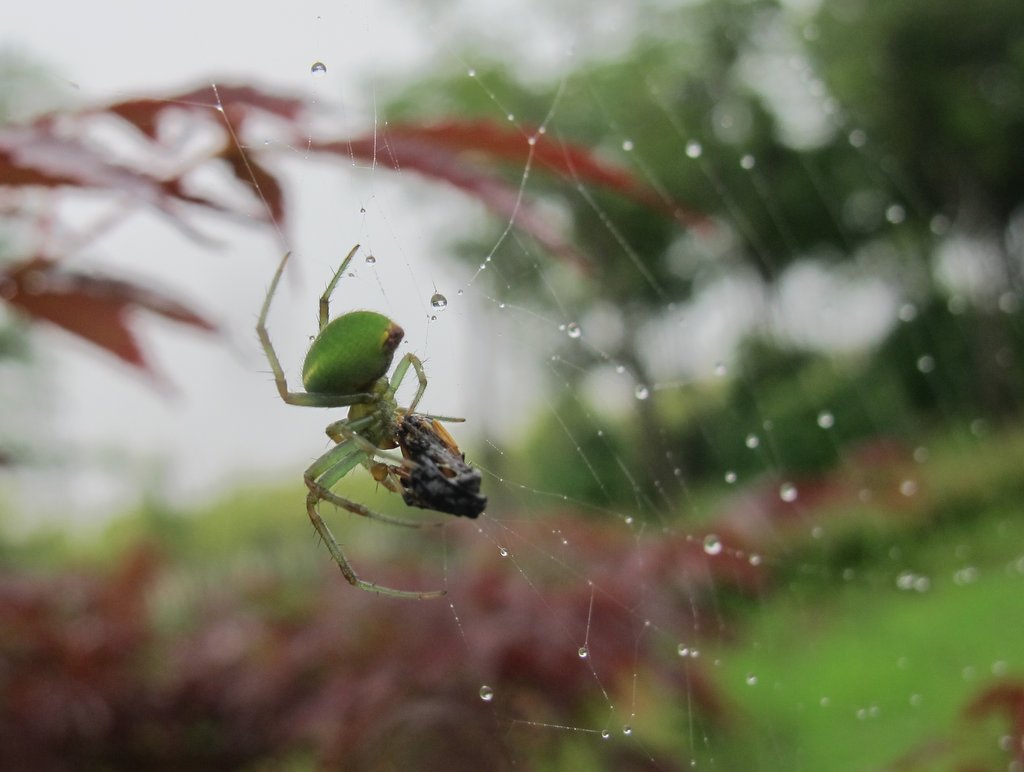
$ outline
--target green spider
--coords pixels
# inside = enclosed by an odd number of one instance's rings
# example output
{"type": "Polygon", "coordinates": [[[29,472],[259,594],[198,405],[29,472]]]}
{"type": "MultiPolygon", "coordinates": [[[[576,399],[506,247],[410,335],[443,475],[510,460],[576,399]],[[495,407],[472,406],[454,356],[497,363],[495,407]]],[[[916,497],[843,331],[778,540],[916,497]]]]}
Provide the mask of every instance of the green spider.
{"type": "Polygon", "coordinates": [[[283,402],[294,405],[329,408],[349,406],[348,417],[327,425],[326,432],[335,445],[305,469],[304,480],[307,488],[306,509],[310,520],[350,585],[392,597],[425,599],[443,596],[446,591],[412,591],[393,589],[358,577],[318,510],[319,502],[325,501],[364,517],[403,527],[420,527],[424,524],[383,515],[330,490],[353,469],[361,464],[389,491],[401,494],[408,505],[475,518],[483,511],[487,499],[479,493],[481,474],[466,463],[463,455],[440,421],[460,421],[464,419],[418,414],[414,412],[428,384],[421,360],[412,353],[404,354],[389,379],[386,375],[405,332],[383,314],[362,310],[349,312],[329,321],[329,298],[358,249],[358,243],[346,256],[319,300],[319,330],[306,355],[301,376],[306,392],[291,392],[265,325],[271,302],[290,255],[286,253],[274,275],[255,327],[283,402]],[[418,387],[408,407],[398,407],[396,393],[411,366],[418,378],[418,387]],[[403,452],[400,458],[384,452],[397,447],[403,452]]]}

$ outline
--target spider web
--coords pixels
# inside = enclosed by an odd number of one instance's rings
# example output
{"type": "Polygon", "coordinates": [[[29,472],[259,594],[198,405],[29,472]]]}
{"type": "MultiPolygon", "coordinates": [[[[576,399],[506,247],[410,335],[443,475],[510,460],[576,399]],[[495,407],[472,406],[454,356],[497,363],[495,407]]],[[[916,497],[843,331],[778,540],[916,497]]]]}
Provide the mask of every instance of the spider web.
{"type": "MultiPolygon", "coordinates": [[[[523,8],[490,6],[482,18],[464,6],[428,23],[405,8],[402,28],[355,7],[323,13],[303,29],[304,77],[318,107],[317,126],[373,131],[380,141],[379,159],[326,169],[310,162],[309,146],[282,144],[267,130],[294,197],[288,224],[276,222],[276,248],[295,255],[268,325],[292,384],[316,320],[316,299],[339,259],[357,242],[362,256],[337,288],[332,312],[364,306],[388,314],[407,330],[403,347],[423,358],[430,382],[420,410],[467,419],[449,427],[484,478],[492,504],[477,522],[447,520],[440,529],[381,534],[381,526],[323,508],[360,576],[407,589],[447,589],[444,601],[410,605],[348,590],[324,609],[376,619],[384,631],[419,629],[388,648],[389,661],[367,664],[385,674],[398,661],[422,662],[434,646],[458,648],[461,662],[444,704],[452,717],[424,723],[453,737],[447,758],[472,758],[487,745],[498,768],[525,766],[630,768],[781,768],[823,756],[786,737],[796,728],[772,723],[776,712],[819,726],[841,726],[851,745],[833,756],[836,768],[894,761],[857,753],[892,728],[905,733],[907,754],[956,723],[948,704],[962,705],[989,680],[1020,671],[1021,661],[1011,643],[996,651],[967,637],[941,648],[952,687],[934,683],[893,620],[873,618],[863,598],[872,592],[908,600],[899,610],[928,622],[928,599],[942,589],[985,586],[986,571],[1019,579],[1024,570],[1016,553],[976,566],[974,535],[966,535],[952,560],[905,559],[906,531],[870,519],[850,527],[857,514],[879,500],[910,521],[921,514],[936,461],[952,457],[921,426],[908,426],[915,443],[850,446],[837,438],[848,404],[860,404],[872,435],[887,438],[894,428],[862,381],[842,376],[848,352],[867,351],[895,326],[924,311],[892,290],[883,270],[842,272],[808,262],[780,269],[774,286],[728,259],[704,260],[691,296],[672,291],[651,274],[622,211],[580,176],[569,181],[599,233],[588,238],[649,301],[641,332],[629,338],[623,309],[589,304],[587,277],[542,250],[509,219],[498,221],[477,202],[386,163],[388,119],[381,106],[414,71],[425,67],[478,93],[491,120],[536,134],[567,136],[565,100],[589,103],[588,118],[616,140],[597,151],[659,192],[667,187],[630,114],[614,108],[617,95],[580,72],[627,51],[641,23],[613,7],[595,7],[589,33],[567,12],[523,8]],[[834,451],[836,473],[800,476],[782,463],[800,436],[778,422],[765,388],[744,369],[740,346],[746,336],[768,328],[803,350],[826,354],[821,372],[854,392],[839,408],[819,398],[808,370],[794,367],[793,399],[813,405],[814,428],[834,451]],[[750,409],[733,411],[729,436],[712,436],[697,447],[730,446],[699,475],[676,435],[658,426],[668,411],[689,409],[678,394],[719,401],[737,381],[746,389],[750,409]],[[808,628],[804,668],[779,649],[800,644],[772,625],[773,610],[792,622],[819,614],[824,595],[843,611],[821,616],[834,630],[864,626],[863,638],[848,633],[846,659],[860,660],[859,687],[842,686],[833,652],[808,628]],[[522,80],[558,84],[540,110],[517,116],[487,58],[464,51],[458,40],[506,53],[505,60],[522,80]],[[391,62],[396,83],[371,70],[401,51],[406,34],[430,40],[441,53],[391,62]],[[335,44],[339,28],[362,30],[376,45],[372,55],[335,44]],[[551,467],[566,469],[564,482],[529,462],[547,443],[565,449],[551,467]],[[832,551],[846,548],[886,558],[832,560],[832,551]],[[835,535],[859,527],[860,535],[845,542],[835,535]],[[483,740],[459,733],[477,726],[483,740]]],[[[225,311],[254,389],[245,402],[253,424],[232,418],[230,439],[210,428],[210,443],[231,461],[219,473],[302,467],[328,445],[321,434],[329,413],[276,404],[270,381],[253,376],[263,356],[247,332],[279,255],[253,236],[243,247],[267,260],[215,269],[202,302],[225,311]],[[252,452],[255,445],[274,445],[273,459],[252,452]]],[[[719,230],[699,236],[679,227],[677,250],[728,256],[721,234],[748,228],[745,202],[754,201],[774,224],[780,240],[800,252],[793,212],[780,210],[756,152],[741,154],[742,188],[706,154],[695,127],[668,122],[664,143],[679,164],[688,164],[727,216],[719,230]]],[[[849,135],[849,159],[871,174],[889,174],[857,125],[841,114],[797,48],[765,46],[755,64],[774,74],[761,84],[795,147],[836,131],[849,135]]],[[[381,719],[397,744],[425,742],[403,709],[425,703],[424,682],[397,668],[410,685],[398,715],[381,719]]],[[[519,201],[544,201],[551,191],[533,157],[516,172],[519,201]]],[[[808,169],[806,195],[841,222],[843,206],[814,169],[808,169]]],[[[342,484],[388,514],[403,508],[371,485],[346,478],[342,484]]],[[[989,426],[979,418],[946,444],[968,449],[988,438],[989,426]]],[[[911,353],[921,374],[934,372],[933,350],[924,342],[911,353]]],[[[888,201],[883,216],[896,226],[906,213],[888,201]]],[[[660,106],[668,97],[647,87],[640,98],[660,106]]],[[[993,539],[1019,511],[981,532],[993,539]]],[[[387,747],[373,734],[367,746],[387,760],[387,747]]],[[[546,212],[556,223],[567,215],[554,202],[546,212]]],[[[305,528],[296,497],[295,528],[305,528]]],[[[242,157],[256,152],[235,138],[242,157]]],[[[303,558],[329,560],[321,548],[303,558]]]]}

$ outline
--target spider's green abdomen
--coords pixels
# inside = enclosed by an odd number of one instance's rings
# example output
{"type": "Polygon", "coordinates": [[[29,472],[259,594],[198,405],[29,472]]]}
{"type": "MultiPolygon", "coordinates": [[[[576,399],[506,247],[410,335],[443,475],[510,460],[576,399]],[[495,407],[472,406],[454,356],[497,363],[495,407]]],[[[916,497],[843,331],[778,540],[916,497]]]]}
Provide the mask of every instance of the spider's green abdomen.
{"type": "Polygon", "coordinates": [[[373,384],[385,374],[390,366],[396,349],[404,335],[402,328],[382,314],[369,311],[354,311],[338,317],[327,324],[315,338],[306,356],[301,376],[306,390],[311,393],[336,394],[351,394],[370,391],[373,384]]]}

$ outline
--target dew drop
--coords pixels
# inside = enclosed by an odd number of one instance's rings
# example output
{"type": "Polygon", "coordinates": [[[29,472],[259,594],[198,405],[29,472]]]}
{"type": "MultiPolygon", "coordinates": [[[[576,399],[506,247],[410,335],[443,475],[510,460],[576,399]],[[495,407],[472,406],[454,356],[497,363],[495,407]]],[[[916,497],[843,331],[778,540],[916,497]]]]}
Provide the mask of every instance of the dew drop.
{"type": "Polygon", "coordinates": [[[755,449],[760,445],[760,441],[757,435],[753,434],[749,434],[745,439],[745,444],[748,449],[755,449]]]}
{"type": "Polygon", "coordinates": [[[912,479],[906,479],[901,482],[899,488],[901,494],[906,497],[910,497],[916,494],[918,487],[916,482],[912,479]]]}
{"type": "Polygon", "coordinates": [[[737,481],[738,477],[737,472],[730,470],[725,473],[724,477],[726,484],[733,484],[737,481]]]}
{"type": "Polygon", "coordinates": [[[494,691],[490,686],[486,685],[482,685],[479,691],[479,695],[482,700],[486,702],[490,702],[494,696],[494,691]]]}
{"type": "Polygon", "coordinates": [[[636,399],[641,400],[646,400],[650,395],[650,390],[646,385],[642,384],[638,384],[634,390],[634,395],[636,399]]]}
{"type": "Polygon", "coordinates": [[[581,337],[582,331],[579,325],[574,322],[570,322],[566,327],[566,333],[570,338],[577,339],[581,337]]]}
{"type": "Polygon", "coordinates": [[[627,139],[622,142],[622,149],[627,152],[629,152],[633,150],[635,146],[633,140],[627,139]]]}
{"type": "Polygon", "coordinates": [[[703,549],[706,554],[711,555],[719,555],[722,551],[723,546],[719,537],[715,534],[707,534],[703,541],[703,549]]]}
{"type": "Polygon", "coordinates": [[[687,143],[685,150],[686,155],[690,158],[693,159],[699,158],[702,154],[703,150],[701,143],[694,140],[692,140],[687,143]]]}
{"type": "Polygon", "coordinates": [[[322,61],[317,61],[312,64],[311,69],[311,74],[318,77],[325,75],[327,71],[327,67],[322,61]]]}
{"type": "Polygon", "coordinates": [[[578,656],[582,659],[588,658],[589,653],[588,646],[581,646],[578,650],[578,656]]]}
{"type": "Polygon", "coordinates": [[[740,160],[740,166],[745,170],[749,170],[754,168],[756,164],[756,160],[754,156],[749,154],[743,155],[740,160]]]}
{"type": "Polygon", "coordinates": [[[863,147],[867,141],[867,135],[865,131],[861,129],[853,129],[848,136],[848,140],[851,146],[858,148],[863,147]]]}
{"type": "Polygon", "coordinates": [[[436,292],[430,297],[430,303],[431,307],[438,310],[442,310],[446,308],[448,304],[447,298],[443,294],[436,292]]]}
{"type": "Polygon", "coordinates": [[[499,555],[502,557],[508,557],[509,553],[508,549],[504,547],[499,547],[499,555]]]}
{"type": "Polygon", "coordinates": [[[459,296],[463,296],[464,295],[464,291],[463,289],[459,289],[457,292],[458,297],[459,296]]]}
{"type": "Polygon", "coordinates": [[[677,647],[677,652],[678,656],[683,657],[689,657],[689,648],[684,644],[680,643],[677,647]]]}
{"type": "Polygon", "coordinates": [[[476,77],[476,70],[473,68],[469,68],[467,71],[467,75],[471,78],[476,77]]]}
{"type": "Polygon", "coordinates": [[[373,254],[368,254],[365,258],[365,262],[368,264],[375,264],[376,262],[376,258],[373,254]]]}
{"type": "Polygon", "coordinates": [[[610,730],[606,729],[604,729],[601,733],[601,737],[606,740],[611,738],[612,734],[610,730]]]}
{"type": "Polygon", "coordinates": [[[817,423],[820,428],[827,429],[834,427],[834,415],[828,411],[820,411],[817,417],[817,423]]]}
{"type": "Polygon", "coordinates": [[[745,683],[750,686],[755,686],[758,682],[758,678],[755,674],[751,673],[745,677],[745,683]]]}
{"type": "Polygon", "coordinates": [[[885,210],[885,219],[891,224],[901,224],[906,218],[906,210],[902,205],[896,204],[892,204],[885,210]]]}
{"type": "Polygon", "coordinates": [[[762,557],[758,554],[754,553],[749,556],[749,564],[752,566],[758,566],[762,564],[762,557]]]}
{"type": "Polygon", "coordinates": [[[798,491],[795,485],[786,481],[780,486],[779,493],[780,498],[785,502],[790,503],[796,500],[798,496],[798,491]]]}
{"type": "Polygon", "coordinates": [[[623,726],[622,730],[623,734],[627,736],[631,735],[633,730],[631,726],[627,724],[623,726]]]}
{"type": "Polygon", "coordinates": [[[918,358],[916,365],[918,370],[922,373],[929,373],[933,371],[935,367],[935,360],[933,356],[926,354],[918,358]]]}
{"type": "Polygon", "coordinates": [[[900,321],[909,322],[916,318],[917,314],[917,310],[915,305],[907,302],[900,307],[897,314],[900,321]]]}

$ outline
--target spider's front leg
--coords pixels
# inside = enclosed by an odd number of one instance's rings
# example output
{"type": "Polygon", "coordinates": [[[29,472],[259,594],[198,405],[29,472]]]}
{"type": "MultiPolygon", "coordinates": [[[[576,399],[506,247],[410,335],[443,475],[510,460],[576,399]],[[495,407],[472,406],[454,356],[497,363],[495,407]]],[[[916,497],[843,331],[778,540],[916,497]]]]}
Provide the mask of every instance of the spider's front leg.
{"type": "Polygon", "coordinates": [[[427,591],[415,591],[399,590],[360,579],[318,510],[319,502],[326,501],[360,516],[406,527],[420,527],[421,524],[401,520],[377,513],[363,505],[334,493],[329,489],[363,460],[366,456],[355,442],[344,442],[327,452],[311,465],[304,474],[304,480],[308,490],[306,501],[307,513],[314,528],[320,536],[346,579],[352,585],[362,589],[393,597],[422,599],[440,597],[446,594],[445,590],[427,591]]]}

